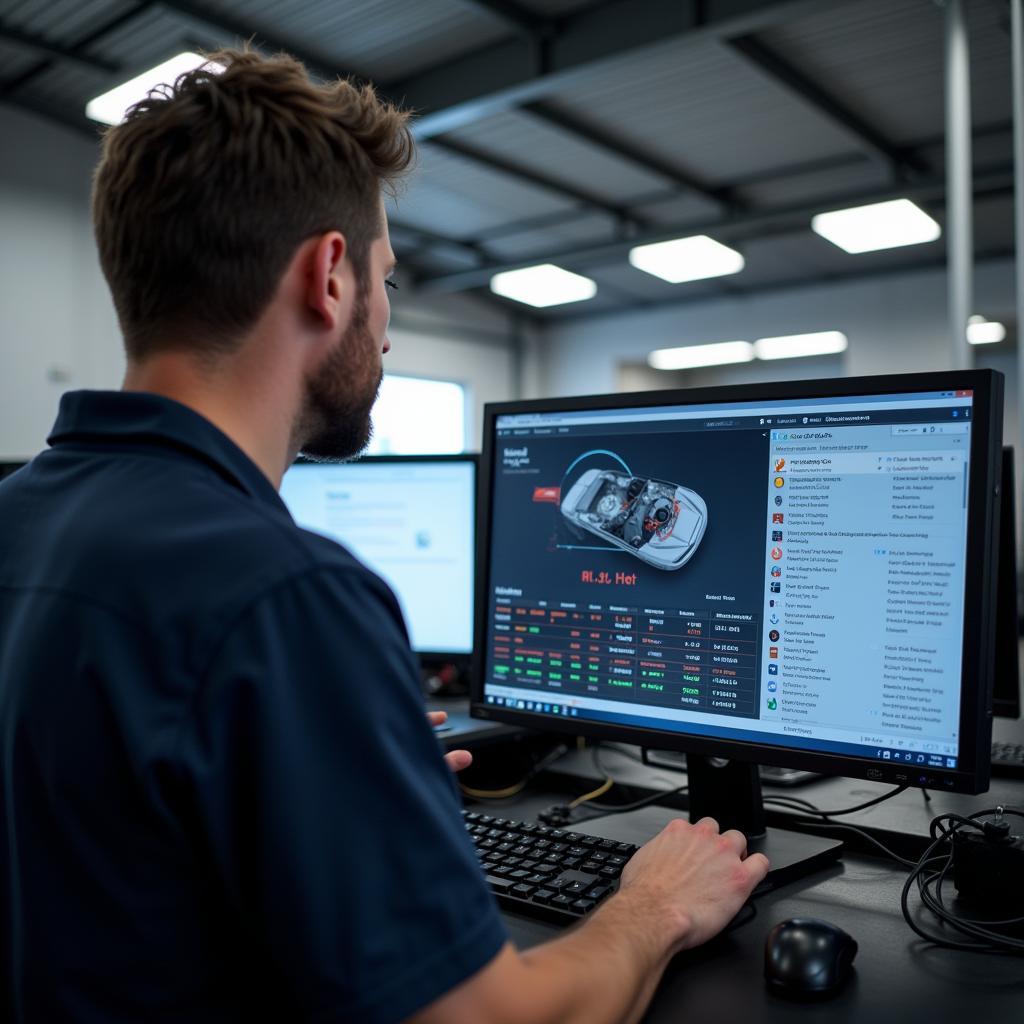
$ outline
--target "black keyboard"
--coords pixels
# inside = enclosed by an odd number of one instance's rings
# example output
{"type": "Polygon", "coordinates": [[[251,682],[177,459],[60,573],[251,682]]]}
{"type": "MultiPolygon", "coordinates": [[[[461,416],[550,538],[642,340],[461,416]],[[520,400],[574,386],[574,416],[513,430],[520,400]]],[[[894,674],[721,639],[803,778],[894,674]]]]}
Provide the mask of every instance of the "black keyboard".
{"type": "Polygon", "coordinates": [[[991,751],[992,767],[992,773],[996,775],[1014,777],[1024,777],[1024,744],[993,742],[991,751]]]}
{"type": "Polygon", "coordinates": [[[526,822],[505,819],[463,810],[465,825],[475,845],[485,876],[501,907],[530,917],[562,924],[574,923],[617,890],[622,869],[638,847],[630,844],[526,822]]]}

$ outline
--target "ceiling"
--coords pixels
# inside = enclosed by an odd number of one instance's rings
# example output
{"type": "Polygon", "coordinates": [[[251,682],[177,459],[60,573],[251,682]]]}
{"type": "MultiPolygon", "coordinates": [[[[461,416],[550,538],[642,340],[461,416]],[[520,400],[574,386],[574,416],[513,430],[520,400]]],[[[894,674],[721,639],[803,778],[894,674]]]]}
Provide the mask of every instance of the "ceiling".
{"type": "MultiPolygon", "coordinates": [[[[352,75],[374,81],[385,94],[418,110],[419,165],[390,211],[392,239],[408,285],[421,294],[472,292],[546,322],[944,264],[944,241],[853,257],[810,232],[814,212],[907,195],[944,220],[943,8],[936,0],[279,0],[0,0],[0,101],[96,135],[83,113],[86,100],[186,47],[212,49],[248,38],[268,50],[288,49],[320,76],[352,75]],[[672,285],[634,269],[626,260],[632,244],[703,232],[742,251],[747,267],[732,277],[672,285]],[[599,290],[591,301],[535,311],[490,295],[486,287],[493,272],[548,261],[594,278],[599,290]]],[[[968,0],[974,135],[976,259],[1006,258],[1013,248],[1012,144],[1009,9],[1005,0],[968,0]]]]}

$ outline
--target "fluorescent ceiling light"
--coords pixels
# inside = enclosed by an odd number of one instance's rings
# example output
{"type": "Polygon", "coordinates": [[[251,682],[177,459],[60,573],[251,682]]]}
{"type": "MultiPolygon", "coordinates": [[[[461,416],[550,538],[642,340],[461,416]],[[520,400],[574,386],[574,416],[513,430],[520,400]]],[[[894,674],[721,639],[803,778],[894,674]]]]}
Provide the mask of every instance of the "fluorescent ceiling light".
{"type": "Polygon", "coordinates": [[[758,339],[754,343],[755,354],[759,359],[768,360],[839,353],[845,350],[848,344],[846,336],[837,330],[788,336],[770,337],[758,339]]]}
{"type": "Polygon", "coordinates": [[[898,199],[890,201],[819,214],[812,218],[812,230],[849,253],[860,253],[929,242],[940,238],[941,230],[939,224],[909,199],[898,199]]]}
{"type": "Polygon", "coordinates": [[[1003,341],[1006,336],[1006,329],[1002,323],[988,321],[982,316],[976,315],[969,318],[966,333],[968,343],[974,345],[997,343],[1003,341]]]}
{"type": "Polygon", "coordinates": [[[745,262],[742,254],[704,235],[690,237],[634,247],[629,252],[629,262],[636,268],[673,283],[711,278],[736,273],[744,268],[745,262]]]}
{"type": "Polygon", "coordinates": [[[537,307],[544,307],[586,300],[594,297],[597,291],[596,283],[592,279],[570,272],[551,264],[543,264],[518,270],[499,273],[490,278],[490,288],[495,294],[537,307]]]}
{"type": "Polygon", "coordinates": [[[116,125],[123,121],[130,107],[146,97],[154,89],[161,85],[172,86],[178,77],[205,64],[215,73],[223,72],[223,66],[209,61],[196,53],[183,52],[144,72],[132,79],[93,99],[86,105],[85,112],[90,119],[109,125],[116,125]]]}
{"type": "Polygon", "coordinates": [[[662,370],[679,370],[714,365],[748,362],[754,359],[754,348],[749,342],[737,340],[656,350],[651,352],[648,357],[648,363],[652,368],[662,370]]]}

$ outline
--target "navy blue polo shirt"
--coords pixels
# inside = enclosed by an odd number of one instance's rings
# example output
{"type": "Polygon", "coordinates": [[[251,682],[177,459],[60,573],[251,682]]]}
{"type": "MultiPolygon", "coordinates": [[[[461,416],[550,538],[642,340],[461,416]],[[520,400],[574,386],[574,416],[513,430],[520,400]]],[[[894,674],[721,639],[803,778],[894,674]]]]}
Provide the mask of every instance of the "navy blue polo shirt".
{"type": "Polygon", "coordinates": [[[339,545],[297,527],[270,483],[238,447],[202,416],[173,400],[142,393],[78,392],[64,395],[48,450],[0,485],[0,1019],[21,1024],[76,1022],[399,1021],[466,979],[494,957],[507,937],[460,819],[458,791],[424,715],[417,670],[395,598],[386,585],[339,545]]]}

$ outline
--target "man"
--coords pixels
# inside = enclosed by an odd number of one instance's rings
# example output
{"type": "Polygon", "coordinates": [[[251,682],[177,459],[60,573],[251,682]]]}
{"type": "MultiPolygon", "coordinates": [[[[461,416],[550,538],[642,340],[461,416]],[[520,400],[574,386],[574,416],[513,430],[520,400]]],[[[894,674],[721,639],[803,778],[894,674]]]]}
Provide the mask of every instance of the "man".
{"type": "Polygon", "coordinates": [[[394,264],[380,195],[413,156],[406,115],[346,83],[317,88],[293,60],[227,51],[162,94],[149,97],[105,137],[93,193],[98,249],[122,327],[129,363],[123,391],[65,394],[47,450],[0,489],[0,1012],[14,1022],[225,1021],[614,1022],[638,1019],[671,955],[711,938],[732,917],[768,868],[737,833],[677,820],[635,855],[623,874],[621,890],[577,930],[523,954],[511,947],[461,823],[457,791],[423,714],[416,670],[395,600],[386,586],[337,545],[295,527],[276,492],[283,474],[299,450],[317,458],[347,458],[364,448],[388,342],[388,283],[394,264]]]}

